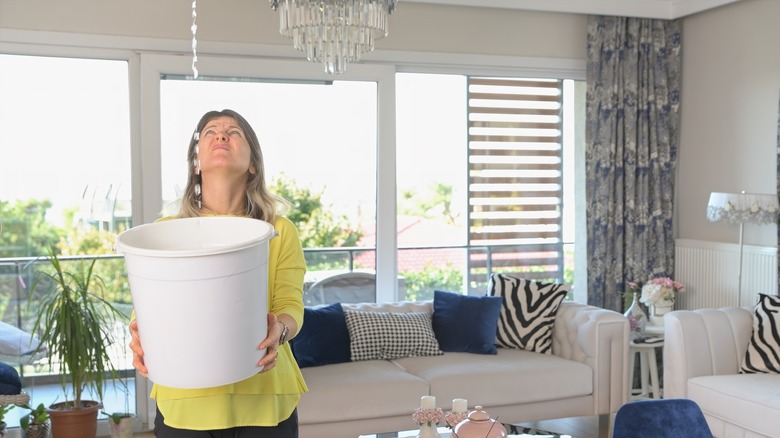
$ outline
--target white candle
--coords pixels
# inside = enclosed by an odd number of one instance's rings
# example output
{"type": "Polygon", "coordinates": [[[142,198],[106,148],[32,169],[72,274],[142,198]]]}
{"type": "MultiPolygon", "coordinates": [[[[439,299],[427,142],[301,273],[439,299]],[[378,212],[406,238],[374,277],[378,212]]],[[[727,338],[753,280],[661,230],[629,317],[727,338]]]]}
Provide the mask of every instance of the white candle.
{"type": "Polygon", "coordinates": [[[452,404],[452,411],[455,413],[463,413],[467,411],[467,400],[458,398],[459,399],[453,399],[452,404]]]}
{"type": "Polygon", "coordinates": [[[421,399],[421,408],[424,409],[435,409],[436,405],[436,398],[433,396],[422,396],[421,399]]]}

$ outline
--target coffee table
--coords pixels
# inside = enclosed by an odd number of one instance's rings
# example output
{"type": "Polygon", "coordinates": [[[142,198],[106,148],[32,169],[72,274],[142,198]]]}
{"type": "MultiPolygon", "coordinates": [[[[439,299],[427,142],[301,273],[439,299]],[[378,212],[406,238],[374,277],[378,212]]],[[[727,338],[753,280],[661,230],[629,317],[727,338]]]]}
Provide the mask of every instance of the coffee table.
{"type": "MultiPolygon", "coordinates": [[[[382,433],[370,435],[361,435],[357,438],[416,438],[418,433],[418,429],[410,430],[396,432],[382,433]]],[[[508,438],[573,438],[569,435],[557,435],[521,434],[509,434],[508,438]]],[[[439,427],[438,430],[440,438],[455,438],[450,429],[446,427],[439,427]]],[[[505,425],[507,431],[511,433],[510,425],[505,425]]]]}

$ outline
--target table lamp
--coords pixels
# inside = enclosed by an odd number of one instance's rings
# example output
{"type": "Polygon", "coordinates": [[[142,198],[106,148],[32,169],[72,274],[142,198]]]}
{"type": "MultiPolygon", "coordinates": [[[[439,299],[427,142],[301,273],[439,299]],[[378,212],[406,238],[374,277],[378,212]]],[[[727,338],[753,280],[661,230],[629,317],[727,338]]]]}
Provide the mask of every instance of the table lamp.
{"type": "Polygon", "coordinates": [[[732,193],[712,192],[709,199],[707,210],[708,220],[712,222],[725,222],[731,224],[739,224],[739,253],[738,276],[738,297],[737,306],[742,306],[741,298],[744,224],[766,224],[777,223],[779,206],[777,194],[762,194],[748,193],[744,192],[738,193],[732,193]]]}

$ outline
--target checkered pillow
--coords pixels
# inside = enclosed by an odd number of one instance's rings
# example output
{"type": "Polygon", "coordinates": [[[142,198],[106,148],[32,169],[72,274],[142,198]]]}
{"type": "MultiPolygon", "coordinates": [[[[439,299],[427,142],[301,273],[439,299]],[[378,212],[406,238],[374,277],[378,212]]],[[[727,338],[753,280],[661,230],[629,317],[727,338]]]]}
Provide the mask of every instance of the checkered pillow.
{"type": "Polygon", "coordinates": [[[351,349],[351,360],[356,361],[382,359],[393,359],[407,357],[442,355],[441,351],[432,328],[432,318],[429,312],[407,312],[403,313],[385,312],[369,312],[344,309],[344,313],[350,337],[351,349]]]}

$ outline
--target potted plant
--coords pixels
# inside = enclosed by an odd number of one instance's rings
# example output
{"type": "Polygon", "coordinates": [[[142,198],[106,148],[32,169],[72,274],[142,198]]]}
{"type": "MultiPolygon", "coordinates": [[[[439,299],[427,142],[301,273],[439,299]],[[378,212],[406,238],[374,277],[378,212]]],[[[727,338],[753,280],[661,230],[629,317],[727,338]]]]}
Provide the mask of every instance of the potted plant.
{"type": "MultiPolygon", "coordinates": [[[[59,382],[66,400],[48,406],[47,411],[51,418],[52,434],[58,438],[79,437],[96,437],[98,411],[102,406],[103,393],[107,380],[117,378],[118,374],[110,360],[108,347],[113,343],[111,328],[114,321],[122,315],[112,304],[103,298],[104,281],[93,271],[96,260],[78,262],[73,270],[65,271],[53,247],[49,249],[52,272],[41,272],[43,280],[47,280],[54,286],[41,297],[32,333],[39,337],[41,344],[48,348],[48,366],[59,370],[59,382]],[[90,393],[96,395],[99,400],[87,400],[82,397],[90,393]]],[[[37,281],[30,293],[29,303],[33,302],[32,295],[41,283],[37,281]]]]}
{"type": "Polygon", "coordinates": [[[114,412],[110,414],[103,412],[102,413],[108,417],[108,419],[111,432],[113,438],[130,438],[133,434],[135,414],[123,412],[114,412]]]}
{"type": "Polygon", "coordinates": [[[0,437],[4,437],[6,433],[6,427],[7,425],[5,421],[5,415],[16,406],[13,404],[0,404],[0,437]]]}
{"type": "Polygon", "coordinates": [[[41,403],[34,409],[27,405],[22,406],[31,411],[26,415],[20,418],[20,426],[24,432],[24,438],[47,438],[49,433],[50,425],[49,421],[50,417],[43,403],[41,403]]]}

